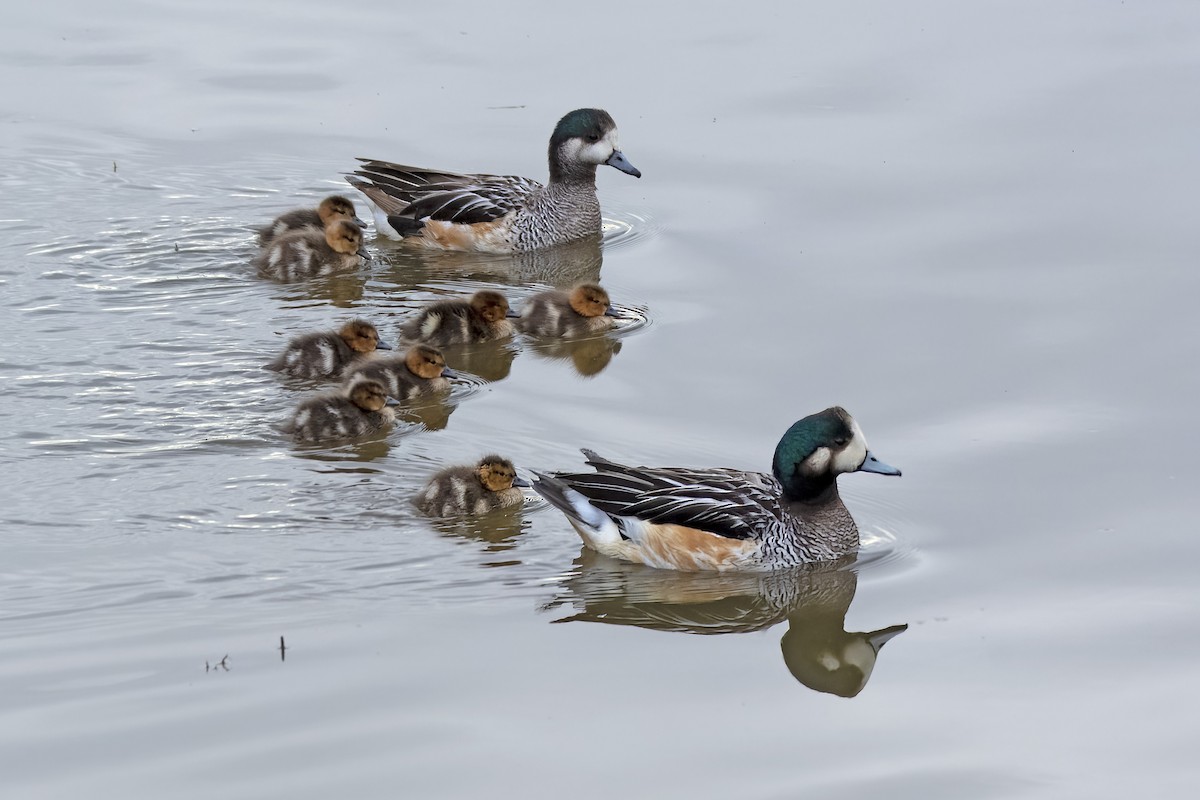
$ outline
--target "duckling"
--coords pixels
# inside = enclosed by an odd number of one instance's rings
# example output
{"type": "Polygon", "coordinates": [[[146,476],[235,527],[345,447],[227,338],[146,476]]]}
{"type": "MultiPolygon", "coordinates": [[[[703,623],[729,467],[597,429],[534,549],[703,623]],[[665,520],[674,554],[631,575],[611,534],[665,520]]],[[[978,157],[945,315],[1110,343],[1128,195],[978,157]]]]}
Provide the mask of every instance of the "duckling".
{"type": "Polygon", "coordinates": [[[377,349],[392,350],[392,346],[380,340],[375,325],[361,319],[355,319],[347,322],[338,330],[309,333],[291,339],[282,353],[267,365],[268,369],[282,372],[292,377],[306,379],[339,378],[351,364],[368,356],[377,349]]]}
{"type": "Polygon", "coordinates": [[[397,404],[388,397],[384,386],[377,381],[369,380],[350,381],[339,389],[311,397],[301,402],[280,429],[300,443],[308,444],[334,440],[357,438],[378,432],[394,422],[395,412],[390,406],[397,404]]]}
{"type": "Polygon", "coordinates": [[[357,217],[355,208],[351,200],[341,195],[332,195],[323,199],[316,208],[298,208],[285,213],[276,218],[271,224],[258,230],[258,244],[265,248],[273,238],[289,231],[307,228],[323,231],[330,221],[337,219],[345,219],[365,228],[365,222],[357,217]]]}
{"type": "Polygon", "coordinates": [[[445,517],[484,513],[500,508],[521,505],[525,498],[519,487],[528,487],[529,483],[517,476],[512,462],[498,455],[492,454],[484,457],[474,466],[464,465],[447,467],[433,475],[414,501],[420,511],[428,515],[445,517]]]}
{"type": "Polygon", "coordinates": [[[287,232],[273,239],[269,244],[253,261],[260,274],[277,280],[288,281],[326,275],[336,271],[354,269],[369,258],[363,246],[362,229],[354,223],[344,219],[335,219],[322,231],[304,228],[287,232]]]}
{"type": "Polygon", "coordinates": [[[858,549],[860,532],[838,493],[837,476],[858,471],[897,476],[901,471],[878,460],[868,448],[858,423],[843,409],[835,406],[797,421],[785,433],[776,447],[771,475],[723,468],[655,468],[620,465],[585,449],[585,459],[595,473],[538,475],[533,488],[563,513],[587,546],[609,556],[661,568],[685,570],[769,570],[838,559],[858,549]]]}
{"type": "Polygon", "coordinates": [[[601,233],[601,214],[595,186],[598,165],[607,165],[638,178],[642,175],[619,150],[617,124],[605,110],[584,108],[571,111],[559,120],[549,141],[549,182],[545,185],[525,177],[458,173],[420,168],[370,159],[359,159],[363,164],[347,181],[365,195],[373,210],[377,232],[392,239],[407,238],[427,248],[500,253],[523,252],[562,244],[601,233]]]}
{"type": "Polygon", "coordinates": [[[450,378],[456,377],[454,371],[448,368],[441,350],[428,345],[418,344],[413,346],[403,355],[371,359],[350,368],[347,373],[347,379],[363,378],[377,381],[384,386],[390,397],[403,401],[450,389],[450,378]]]}
{"type": "Polygon", "coordinates": [[[508,301],[501,293],[491,290],[482,290],[477,292],[468,300],[457,299],[438,301],[425,308],[413,319],[401,327],[402,338],[409,341],[417,341],[440,346],[489,341],[511,336],[514,332],[514,325],[506,318],[516,318],[516,314],[510,310],[508,301]]]}
{"type": "Polygon", "coordinates": [[[527,300],[522,308],[520,317],[516,324],[521,331],[532,335],[550,337],[572,337],[609,330],[616,326],[616,314],[612,311],[609,296],[603,288],[594,283],[581,283],[569,291],[551,290],[537,294],[527,300]]]}

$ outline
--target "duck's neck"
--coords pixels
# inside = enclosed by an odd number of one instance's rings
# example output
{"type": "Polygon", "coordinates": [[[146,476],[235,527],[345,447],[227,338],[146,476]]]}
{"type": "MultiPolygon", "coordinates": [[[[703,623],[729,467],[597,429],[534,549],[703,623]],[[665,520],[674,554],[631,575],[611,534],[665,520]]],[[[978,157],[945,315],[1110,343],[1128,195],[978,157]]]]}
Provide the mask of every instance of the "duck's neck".
{"type": "Polygon", "coordinates": [[[836,481],[831,480],[821,491],[798,500],[789,494],[787,505],[789,512],[795,517],[802,521],[804,530],[817,532],[823,546],[837,555],[853,552],[859,545],[859,534],[856,523],[841,499],[837,489],[836,481]]]}
{"type": "Polygon", "coordinates": [[[785,480],[777,472],[776,476],[781,482],[784,494],[789,502],[807,505],[818,506],[831,502],[840,502],[836,480],[836,476],[827,473],[814,477],[803,476],[796,472],[785,480]]]}
{"type": "Polygon", "coordinates": [[[569,161],[562,158],[558,152],[552,149],[549,154],[549,182],[550,186],[587,188],[594,191],[597,167],[593,164],[582,163],[574,160],[569,161]]]}

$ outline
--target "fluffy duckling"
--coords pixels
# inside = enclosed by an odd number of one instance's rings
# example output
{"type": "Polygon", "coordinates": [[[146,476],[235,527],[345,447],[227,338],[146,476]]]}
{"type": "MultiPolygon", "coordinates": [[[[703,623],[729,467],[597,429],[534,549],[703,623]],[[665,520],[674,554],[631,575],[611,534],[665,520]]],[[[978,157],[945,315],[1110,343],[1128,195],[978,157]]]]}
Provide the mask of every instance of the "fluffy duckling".
{"type": "Polygon", "coordinates": [[[387,396],[386,388],[376,380],[359,380],[349,382],[342,388],[315,396],[301,402],[280,430],[290,435],[299,443],[309,444],[327,441],[362,437],[380,431],[393,423],[396,414],[390,406],[396,403],[387,396]]]}
{"type": "Polygon", "coordinates": [[[519,487],[528,487],[529,483],[518,477],[512,462],[498,455],[492,454],[484,457],[475,465],[448,466],[435,474],[420,492],[414,502],[424,514],[443,517],[482,514],[493,510],[523,504],[524,496],[519,487]]]}
{"type": "Polygon", "coordinates": [[[273,239],[253,262],[261,275],[283,281],[295,280],[326,275],[336,271],[354,269],[369,258],[363,246],[362,228],[346,219],[335,219],[322,231],[310,228],[304,228],[287,232],[273,239]]]}
{"type": "Polygon", "coordinates": [[[403,401],[450,389],[450,378],[456,377],[455,373],[447,367],[442,351],[428,345],[418,344],[413,346],[403,355],[372,359],[351,368],[347,374],[348,379],[363,378],[377,381],[384,386],[390,397],[403,401]]]}
{"type": "Polygon", "coordinates": [[[477,291],[469,300],[458,299],[438,301],[425,308],[414,319],[402,325],[401,334],[405,340],[422,342],[440,346],[490,341],[508,337],[514,333],[514,326],[507,318],[518,317],[510,309],[508,301],[501,293],[491,290],[477,291]]]}
{"type": "Polygon", "coordinates": [[[366,320],[355,319],[347,322],[338,330],[309,333],[292,338],[279,356],[267,365],[268,369],[278,371],[293,377],[305,379],[338,378],[353,363],[366,357],[377,349],[392,350],[391,346],[380,340],[375,326],[366,320]]]}
{"type": "Polygon", "coordinates": [[[332,195],[323,199],[316,208],[300,208],[289,211],[279,216],[269,225],[258,229],[258,244],[265,248],[274,238],[289,231],[307,228],[323,231],[332,220],[345,219],[365,228],[365,223],[357,217],[354,205],[348,198],[340,195],[332,195]]]}
{"type": "Polygon", "coordinates": [[[572,337],[609,330],[616,326],[616,314],[612,311],[609,296],[602,287],[594,283],[583,283],[576,286],[569,292],[558,290],[546,291],[533,296],[523,305],[517,327],[527,334],[549,337],[572,337]]]}

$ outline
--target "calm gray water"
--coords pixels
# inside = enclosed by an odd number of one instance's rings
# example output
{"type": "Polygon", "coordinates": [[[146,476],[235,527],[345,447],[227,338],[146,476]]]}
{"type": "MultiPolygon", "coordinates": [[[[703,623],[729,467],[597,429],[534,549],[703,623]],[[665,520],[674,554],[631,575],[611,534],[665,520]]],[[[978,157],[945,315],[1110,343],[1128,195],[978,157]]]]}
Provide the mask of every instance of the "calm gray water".
{"type": "Polygon", "coordinates": [[[6,797],[715,797],[1071,798],[1191,796],[1197,780],[1200,537],[1196,535],[1197,247],[1200,9],[1193,3],[892,3],[666,8],[505,4],[298,3],[263,9],[217,3],[28,3],[7,10],[0,34],[0,218],[2,330],[0,628],[0,787],[6,797]],[[434,468],[500,449],[525,469],[579,468],[581,444],[628,462],[767,468],[776,439],[794,419],[835,403],[853,411],[880,457],[903,468],[902,480],[846,476],[842,491],[865,533],[862,559],[850,569],[780,578],[655,574],[588,556],[561,515],[542,507],[472,525],[435,525],[414,516],[407,499],[434,468]],[[533,259],[423,255],[372,241],[377,260],[360,275],[283,287],[252,275],[252,227],[335,188],[358,156],[544,178],[546,138],[562,112],[589,104],[610,110],[642,181],[605,169],[598,180],[609,231],[604,241],[533,259]],[[645,326],[581,352],[518,343],[468,355],[479,380],[390,435],[349,447],[297,450],[271,428],[307,390],[260,369],[290,335],[362,313],[391,334],[404,314],[432,297],[495,285],[519,300],[539,287],[599,273],[618,304],[645,312],[645,326]],[[873,665],[868,634],[892,638],[873,665]]]}

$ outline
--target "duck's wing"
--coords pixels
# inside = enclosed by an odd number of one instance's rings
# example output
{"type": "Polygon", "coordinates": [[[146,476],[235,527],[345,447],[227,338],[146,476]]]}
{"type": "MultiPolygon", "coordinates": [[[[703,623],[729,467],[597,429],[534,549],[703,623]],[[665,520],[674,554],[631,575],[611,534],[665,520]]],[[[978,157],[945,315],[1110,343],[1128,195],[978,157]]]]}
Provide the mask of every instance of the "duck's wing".
{"type": "Polygon", "coordinates": [[[524,205],[529,196],[543,187],[539,182],[518,176],[474,175],[430,170],[368,159],[359,159],[363,165],[346,179],[389,215],[409,217],[415,220],[430,219],[465,224],[493,221],[524,205]]]}
{"type": "Polygon", "coordinates": [[[666,467],[658,468],[626,466],[610,461],[589,450],[582,450],[588,462],[597,472],[555,476],[584,496],[595,506],[611,516],[633,517],[652,523],[681,525],[735,539],[757,539],[763,527],[781,521],[785,512],[780,502],[781,488],[775,479],[764,474],[717,468],[703,469],[666,467]]]}

